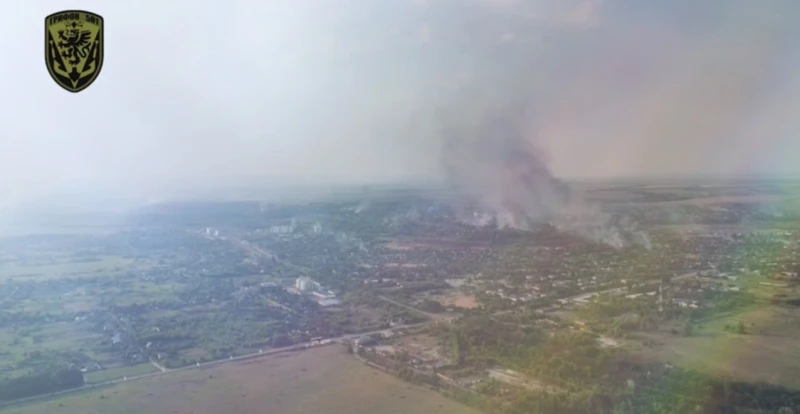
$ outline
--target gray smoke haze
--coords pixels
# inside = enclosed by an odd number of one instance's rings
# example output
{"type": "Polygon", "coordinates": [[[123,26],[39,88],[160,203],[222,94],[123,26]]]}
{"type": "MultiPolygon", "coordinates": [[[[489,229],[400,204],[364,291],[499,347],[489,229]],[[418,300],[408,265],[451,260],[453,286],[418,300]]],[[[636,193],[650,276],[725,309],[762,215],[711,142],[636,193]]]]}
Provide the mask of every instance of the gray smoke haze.
{"type": "MultiPolygon", "coordinates": [[[[41,57],[41,19],[60,7],[50,0],[7,2],[12,19],[0,43],[7,65],[0,65],[0,85],[6,106],[0,110],[0,210],[22,210],[41,205],[55,206],[68,197],[80,205],[133,204],[153,199],[218,196],[219,191],[249,186],[235,193],[251,197],[251,186],[324,186],[406,181],[437,182],[441,179],[440,125],[432,114],[437,107],[467,114],[444,125],[463,137],[492,121],[487,113],[502,114],[524,106],[498,104],[533,98],[533,142],[548,151],[545,165],[559,177],[772,173],[800,174],[797,114],[800,110],[800,3],[796,0],[312,0],[282,1],[141,0],[134,9],[125,3],[100,0],[81,0],[80,7],[102,14],[108,22],[106,63],[97,82],[80,94],[67,94],[50,80],[41,57]],[[484,91],[484,97],[452,96],[463,88],[484,91]],[[92,127],[71,127],[89,113],[93,116],[92,127]]],[[[490,195],[491,203],[535,215],[559,205],[542,196],[539,208],[514,206],[500,189],[491,194],[492,180],[505,180],[489,174],[484,182],[470,178],[461,186],[490,195]]],[[[477,154],[476,160],[492,165],[502,155],[477,154]]],[[[532,195],[529,182],[511,180],[532,195]]],[[[546,192],[550,185],[535,183],[531,187],[546,192]]]]}
{"type": "Polygon", "coordinates": [[[570,193],[568,187],[551,173],[543,153],[535,144],[535,115],[531,106],[518,105],[483,114],[476,128],[471,128],[443,121],[443,133],[442,164],[447,183],[454,189],[493,214],[499,226],[527,229],[531,221],[548,220],[570,202],[570,193]]]}
{"type": "Polygon", "coordinates": [[[638,228],[637,223],[626,216],[616,216],[602,212],[599,206],[587,203],[563,181],[554,175],[548,165],[545,152],[537,145],[536,116],[533,105],[512,103],[482,113],[475,124],[466,114],[442,119],[442,166],[445,177],[452,190],[481,208],[482,213],[473,212],[470,222],[474,224],[485,224],[494,219],[498,227],[528,230],[532,224],[547,222],[559,229],[617,248],[635,244],[651,249],[650,237],[638,228]]]}

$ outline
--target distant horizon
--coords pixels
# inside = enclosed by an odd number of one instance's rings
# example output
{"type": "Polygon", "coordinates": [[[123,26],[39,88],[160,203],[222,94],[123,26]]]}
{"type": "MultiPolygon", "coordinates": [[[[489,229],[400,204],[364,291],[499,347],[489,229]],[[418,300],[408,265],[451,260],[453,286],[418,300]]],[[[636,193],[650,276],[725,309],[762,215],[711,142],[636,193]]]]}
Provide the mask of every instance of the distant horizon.
{"type": "MultiPolygon", "coordinates": [[[[143,1],[135,11],[121,3],[88,0],[82,5],[107,19],[105,63],[97,81],[82,93],[67,93],[47,77],[40,50],[8,37],[0,40],[7,59],[19,64],[3,66],[2,89],[10,98],[0,116],[0,209],[46,202],[75,194],[144,200],[199,194],[252,184],[299,188],[390,183],[437,184],[447,179],[493,198],[492,188],[509,189],[503,197],[524,193],[520,179],[507,172],[526,170],[571,181],[704,179],[724,177],[788,177],[779,173],[800,174],[797,114],[800,109],[800,49],[793,46],[800,33],[797,1],[726,0],[650,2],[623,0],[436,0],[270,2],[240,1],[220,9],[217,4],[143,1]],[[527,154],[531,162],[508,166],[512,154],[527,154]],[[90,112],[92,127],[73,127],[90,112]],[[140,32],[143,19],[152,23],[141,37],[126,35],[140,32]],[[204,36],[171,36],[176,31],[204,36]]],[[[31,40],[41,36],[41,19],[54,11],[51,2],[35,1],[13,6],[9,30],[31,40]]]]}
{"type": "MultiPolygon", "coordinates": [[[[337,181],[326,183],[313,181],[246,178],[213,183],[207,180],[183,185],[174,191],[150,195],[126,195],[119,192],[110,192],[104,189],[67,191],[38,200],[30,200],[0,209],[0,214],[24,215],[29,214],[46,214],[73,210],[77,212],[90,212],[122,211],[151,204],[182,202],[267,202],[271,200],[313,199],[343,192],[361,191],[366,195],[374,191],[389,190],[426,190],[449,191],[448,186],[443,180],[416,178],[362,182],[337,181]]],[[[570,185],[595,184],[605,185],[656,184],[676,184],[696,182],[787,181],[800,180],[800,176],[793,174],[675,174],[669,175],[606,177],[568,177],[561,180],[570,185]]]]}

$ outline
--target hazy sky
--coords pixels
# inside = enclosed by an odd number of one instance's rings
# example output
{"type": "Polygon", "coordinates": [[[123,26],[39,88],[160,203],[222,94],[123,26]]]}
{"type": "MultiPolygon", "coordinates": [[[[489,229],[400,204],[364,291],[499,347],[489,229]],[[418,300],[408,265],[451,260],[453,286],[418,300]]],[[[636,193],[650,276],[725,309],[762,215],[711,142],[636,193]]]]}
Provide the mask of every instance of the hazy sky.
{"type": "Polygon", "coordinates": [[[555,175],[588,177],[677,173],[800,173],[800,2],[793,0],[412,0],[189,1],[27,0],[6,7],[5,35],[0,38],[0,106],[0,201],[7,203],[34,199],[77,188],[104,189],[144,196],[162,196],[166,185],[243,177],[282,180],[362,182],[440,176],[440,125],[442,114],[468,123],[486,108],[514,99],[529,99],[535,108],[538,133],[532,138],[548,155],[555,175]],[[100,78],[84,92],[72,95],[50,80],[43,60],[42,18],[53,12],[78,7],[106,17],[106,56],[100,78]]]}

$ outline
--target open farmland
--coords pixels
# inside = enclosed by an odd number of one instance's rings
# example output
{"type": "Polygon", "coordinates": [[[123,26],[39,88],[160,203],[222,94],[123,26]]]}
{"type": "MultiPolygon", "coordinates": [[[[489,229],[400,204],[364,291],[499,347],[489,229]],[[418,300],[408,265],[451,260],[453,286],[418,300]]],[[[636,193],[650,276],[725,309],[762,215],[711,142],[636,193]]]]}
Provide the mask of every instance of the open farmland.
{"type": "Polygon", "coordinates": [[[11,404],[2,412],[35,413],[121,412],[125,413],[308,412],[455,413],[483,409],[487,412],[552,414],[556,412],[639,413],[733,412],[728,408],[774,412],[784,407],[800,410],[797,313],[800,309],[800,206],[789,203],[743,203],[741,197],[771,195],[754,189],[688,185],[683,189],[628,186],[608,189],[638,201],[631,205],[593,198],[609,226],[584,235],[559,222],[533,224],[529,231],[497,227],[476,210],[473,221],[456,209],[427,200],[402,200],[390,203],[276,205],[260,202],[156,205],[121,217],[139,227],[103,234],[0,237],[0,367],[0,402],[11,404]],[[352,356],[337,345],[288,354],[284,349],[323,341],[350,341],[352,356]],[[707,391],[728,386],[733,397],[723,402],[707,391]],[[695,199],[724,198],[723,204],[690,203],[695,199]],[[427,384],[440,393],[410,384],[427,384]],[[367,369],[366,360],[382,369],[367,369]]]}
{"type": "Polygon", "coordinates": [[[134,265],[134,260],[117,256],[105,256],[83,261],[71,261],[67,259],[53,263],[26,265],[14,263],[4,263],[0,270],[0,281],[6,282],[15,278],[29,281],[34,280],[44,281],[67,277],[94,277],[100,275],[109,275],[134,265]]]}
{"type": "Polygon", "coordinates": [[[773,299],[778,297],[797,298],[797,289],[769,283],[759,283],[760,279],[751,276],[743,278],[739,281],[740,286],[744,287],[757,298],[754,304],[702,318],[694,322],[694,328],[691,336],[679,336],[670,331],[678,325],[664,324],[658,330],[637,334],[635,355],[646,359],[667,362],[684,368],[698,370],[743,381],[762,382],[776,384],[791,388],[800,388],[800,349],[796,346],[800,336],[800,327],[796,322],[800,314],[800,308],[786,304],[774,304],[773,299]],[[743,331],[737,332],[740,324],[743,331]]]}
{"type": "Polygon", "coordinates": [[[577,186],[576,189],[582,192],[587,199],[597,202],[619,205],[639,205],[651,207],[658,206],[714,206],[730,204],[753,204],[776,203],[796,200],[797,194],[797,187],[788,183],[744,182],[707,182],[703,184],[676,183],[603,186],[577,186]]]}
{"type": "Polygon", "coordinates": [[[334,345],[292,354],[285,354],[175,373],[148,379],[132,381],[114,386],[23,406],[9,408],[6,412],[17,414],[49,413],[70,414],[93,412],[112,412],[120,414],[144,413],[205,414],[250,412],[271,413],[384,413],[388,414],[415,413],[437,414],[475,413],[475,411],[425,388],[408,384],[387,374],[369,368],[348,355],[342,347],[334,345]]]}
{"type": "Polygon", "coordinates": [[[800,314],[800,309],[787,307],[771,306],[749,308],[744,311],[701,322],[690,337],[677,336],[662,329],[642,336],[652,342],[652,346],[639,348],[637,354],[646,358],[667,362],[686,368],[699,370],[744,381],[765,382],[796,388],[800,387],[800,348],[796,345],[800,339],[800,329],[796,322],[800,314]],[[731,327],[736,327],[741,320],[745,327],[745,334],[731,333],[731,327]]]}

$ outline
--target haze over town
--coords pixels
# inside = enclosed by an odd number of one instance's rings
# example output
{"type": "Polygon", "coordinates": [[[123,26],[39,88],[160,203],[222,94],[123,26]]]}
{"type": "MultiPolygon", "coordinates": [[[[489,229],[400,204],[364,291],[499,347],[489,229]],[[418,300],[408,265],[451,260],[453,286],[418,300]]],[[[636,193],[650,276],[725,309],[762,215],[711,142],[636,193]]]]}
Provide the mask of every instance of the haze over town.
{"type": "Polygon", "coordinates": [[[106,62],[98,82],[81,94],[67,94],[49,80],[40,55],[42,17],[72,3],[37,0],[11,5],[10,34],[0,41],[6,63],[0,70],[0,87],[5,97],[0,117],[4,129],[0,143],[0,201],[5,208],[77,194],[128,196],[137,200],[160,199],[174,194],[247,182],[295,184],[363,183],[404,180],[447,181],[443,166],[444,130],[457,130],[459,139],[478,127],[482,114],[524,100],[534,117],[526,138],[542,153],[544,162],[557,177],[590,177],[707,174],[798,174],[800,166],[792,156],[800,149],[792,116],[800,111],[800,52],[796,43],[798,6],[794,1],[705,1],[636,2],[625,0],[520,1],[506,0],[439,0],[255,2],[142,1],[135,7],[95,0],[82,2],[80,6],[106,16],[106,62]]]}
{"type": "Polygon", "coordinates": [[[144,1],[136,2],[33,0],[4,8],[6,35],[0,39],[0,318],[0,411],[12,414],[154,413],[559,414],[800,413],[800,144],[796,114],[800,113],[800,3],[796,0],[452,0],[144,1]],[[105,46],[102,73],[84,91],[72,93],[97,67],[99,38],[105,46]],[[46,28],[46,56],[42,63],[42,19],[68,7],[88,10],[57,14],[46,28]]]}

